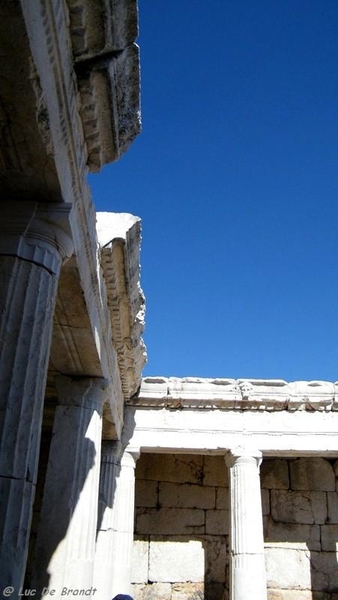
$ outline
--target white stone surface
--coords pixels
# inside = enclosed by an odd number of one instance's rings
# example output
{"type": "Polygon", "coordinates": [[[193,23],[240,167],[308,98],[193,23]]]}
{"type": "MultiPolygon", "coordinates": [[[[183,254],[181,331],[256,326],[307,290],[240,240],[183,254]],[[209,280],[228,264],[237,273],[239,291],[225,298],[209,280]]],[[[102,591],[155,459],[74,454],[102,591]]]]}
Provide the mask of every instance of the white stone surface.
{"type": "Polygon", "coordinates": [[[265,552],[267,583],[268,587],[280,589],[311,590],[311,574],[310,559],[311,555],[309,551],[288,549],[287,553],[284,548],[267,548],[265,552]]]}
{"type": "Polygon", "coordinates": [[[150,541],[149,562],[149,580],[156,582],[195,582],[204,581],[205,558],[202,542],[192,540],[187,542],[171,542],[167,541],[163,542],[155,541],[150,541]]]}
{"type": "Polygon", "coordinates": [[[102,247],[108,244],[116,238],[126,239],[128,230],[136,223],[140,222],[140,218],[131,214],[127,213],[101,212],[96,212],[96,226],[99,245],[102,247]]]}
{"type": "Polygon", "coordinates": [[[231,583],[230,595],[232,600],[246,600],[249,589],[251,600],[263,600],[267,598],[265,569],[261,494],[260,490],[259,467],[261,460],[261,452],[242,448],[238,448],[229,452],[226,458],[230,471],[230,529],[231,583]]]}
{"type": "Polygon", "coordinates": [[[134,540],[132,554],[132,562],[131,579],[132,583],[147,583],[149,579],[149,542],[141,540],[134,540]]]}
{"type": "Polygon", "coordinates": [[[35,571],[33,575],[34,589],[40,590],[47,585],[57,590],[62,590],[64,586],[71,588],[91,588],[93,575],[97,521],[102,425],[102,408],[107,394],[105,381],[83,378],[73,380],[65,377],[59,377],[57,381],[60,404],[56,409],[48,466],[36,546],[35,571]]]}

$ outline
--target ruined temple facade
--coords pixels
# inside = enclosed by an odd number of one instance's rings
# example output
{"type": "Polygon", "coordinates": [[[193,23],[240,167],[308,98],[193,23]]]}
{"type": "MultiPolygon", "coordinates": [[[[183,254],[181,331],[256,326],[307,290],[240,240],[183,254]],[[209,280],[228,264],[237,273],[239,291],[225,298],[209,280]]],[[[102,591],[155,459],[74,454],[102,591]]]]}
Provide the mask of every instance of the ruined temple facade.
{"type": "Polygon", "coordinates": [[[1,204],[0,245],[0,594],[16,599],[22,596],[58,598],[83,596],[106,600],[119,593],[131,593],[136,600],[245,600],[338,600],[337,544],[338,540],[338,389],[334,383],[184,378],[140,378],[146,357],[143,343],[144,299],[139,280],[140,219],[129,214],[96,213],[87,183],[87,174],[122,156],[140,130],[138,20],[136,0],[2,0],[0,7],[0,42],[2,59],[0,151],[1,204]]]}

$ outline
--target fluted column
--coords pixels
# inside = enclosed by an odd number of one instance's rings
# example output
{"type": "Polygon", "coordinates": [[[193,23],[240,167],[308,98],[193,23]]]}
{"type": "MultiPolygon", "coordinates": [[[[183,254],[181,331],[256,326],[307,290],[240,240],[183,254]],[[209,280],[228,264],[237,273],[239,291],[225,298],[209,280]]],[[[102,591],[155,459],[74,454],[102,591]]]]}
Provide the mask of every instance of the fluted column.
{"type": "Polygon", "coordinates": [[[267,598],[264,556],[264,544],[261,495],[259,469],[262,458],[261,452],[257,451],[251,452],[241,448],[230,451],[226,458],[226,462],[230,470],[230,551],[231,563],[230,596],[231,600],[263,600],[267,598]]]}
{"type": "Polygon", "coordinates": [[[102,427],[102,412],[103,404],[106,399],[106,383],[104,379],[57,377],[56,384],[60,404],[56,409],[39,527],[38,531],[32,581],[33,588],[40,591],[45,587],[55,589],[54,599],[60,598],[64,587],[76,589],[89,589],[92,585],[97,523],[102,427]]]}
{"type": "Polygon", "coordinates": [[[72,245],[67,229],[69,205],[55,204],[50,208],[30,202],[3,205],[0,222],[0,533],[0,586],[13,586],[17,592],[22,584],[25,570],[32,511],[35,490],[45,387],[52,332],[52,321],[60,269],[63,258],[72,254],[72,245]]]}
{"type": "Polygon", "coordinates": [[[103,448],[100,487],[100,498],[101,506],[99,512],[98,532],[95,565],[94,585],[97,589],[96,600],[101,600],[120,594],[131,594],[131,563],[133,543],[134,527],[135,483],[135,466],[139,453],[122,451],[119,443],[106,442],[103,448]]]}

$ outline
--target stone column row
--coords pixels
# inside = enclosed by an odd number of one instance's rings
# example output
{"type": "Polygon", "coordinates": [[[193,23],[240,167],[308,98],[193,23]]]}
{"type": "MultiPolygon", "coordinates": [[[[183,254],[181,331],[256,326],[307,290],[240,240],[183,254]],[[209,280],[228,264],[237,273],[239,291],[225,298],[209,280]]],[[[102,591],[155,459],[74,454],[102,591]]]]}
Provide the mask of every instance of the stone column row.
{"type": "Polygon", "coordinates": [[[67,231],[69,205],[55,203],[51,209],[44,205],[28,202],[6,204],[2,207],[0,229],[0,530],[1,534],[0,553],[0,583],[3,587],[12,586],[17,590],[22,585],[27,556],[29,534],[36,481],[44,397],[52,330],[52,322],[59,274],[62,260],[72,254],[72,243],[67,231]]]}

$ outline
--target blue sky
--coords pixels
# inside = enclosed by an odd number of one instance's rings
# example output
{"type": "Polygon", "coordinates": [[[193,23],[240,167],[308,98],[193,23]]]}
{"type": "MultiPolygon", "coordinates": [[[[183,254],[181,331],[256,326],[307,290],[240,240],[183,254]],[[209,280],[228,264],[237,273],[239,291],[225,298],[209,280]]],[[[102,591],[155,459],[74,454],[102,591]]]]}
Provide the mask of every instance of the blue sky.
{"type": "Polygon", "coordinates": [[[338,380],[338,2],[331,0],[139,0],[143,131],[123,158],[89,179],[97,209],[132,213],[142,217],[142,284],[147,300],[145,340],[149,359],[143,375],[338,380]]]}

